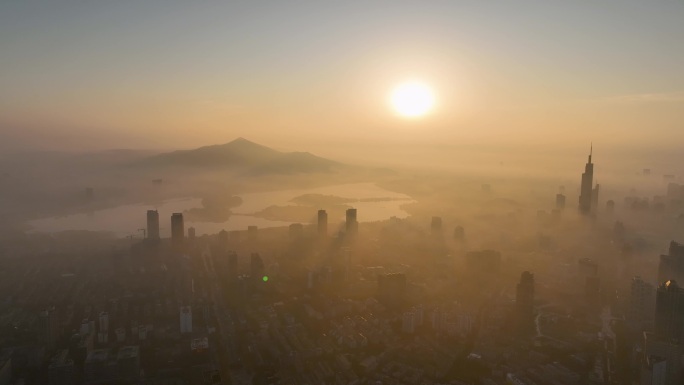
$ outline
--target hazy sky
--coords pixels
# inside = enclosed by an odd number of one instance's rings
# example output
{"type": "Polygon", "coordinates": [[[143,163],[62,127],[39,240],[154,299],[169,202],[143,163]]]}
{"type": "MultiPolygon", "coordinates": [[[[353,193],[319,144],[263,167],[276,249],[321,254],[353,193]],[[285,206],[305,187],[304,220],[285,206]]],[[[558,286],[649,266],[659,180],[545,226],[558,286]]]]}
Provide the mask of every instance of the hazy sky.
{"type": "Polygon", "coordinates": [[[93,148],[120,147],[154,148],[188,147],[225,142],[241,136],[266,144],[311,150],[318,145],[377,141],[432,143],[523,143],[540,144],[633,143],[676,145],[684,141],[684,3],[677,1],[624,1],[602,2],[576,1],[244,1],[60,1],[0,0],[0,131],[5,143],[28,142],[46,147],[93,148]],[[434,86],[439,105],[431,116],[416,120],[399,119],[387,106],[388,91],[402,80],[418,78],[434,86]]]}

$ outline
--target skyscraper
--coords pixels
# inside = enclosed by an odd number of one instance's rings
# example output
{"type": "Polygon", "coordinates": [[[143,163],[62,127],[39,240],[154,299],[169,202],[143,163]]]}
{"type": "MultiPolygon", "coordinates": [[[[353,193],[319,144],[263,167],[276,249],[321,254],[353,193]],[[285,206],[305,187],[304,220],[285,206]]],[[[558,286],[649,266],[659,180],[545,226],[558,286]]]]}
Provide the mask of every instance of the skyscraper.
{"type": "Polygon", "coordinates": [[[525,333],[532,331],[534,323],[534,275],[528,271],[524,271],[521,275],[520,281],[517,285],[516,296],[516,303],[519,331],[525,333]]]}
{"type": "Polygon", "coordinates": [[[663,283],[658,287],[656,295],[655,328],[655,335],[660,340],[680,344],[684,343],[684,289],[678,286],[676,282],[671,280],[663,283]]]}
{"type": "Polygon", "coordinates": [[[252,253],[250,259],[250,276],[255,280],[260,280],[264,277],[265,271],[265,266],[262,258],[261,258],[259,253],[252,253]]]}
{"type": "Polygon", "coordinates": [[[632,279],[630,292],[629,305],[627,316],[627,322],[629,327],[635,332],[642,332],[646,330],[652,330],[653,320],[655,309],[655,304],[656,292],[654,286],[644,281],[638,275],[632,279]]]}
{"type": "Polygon", "coordinates": [[[60,329],[59,314],[55,307],[53,306],[40,313],[40,319],[39,324],[41,341],[50,349],[52,349],[60,336],[60,329]]]}
{"type": "Polygon", "coordinates": [[[318,234],[320,238],[324,238],[327,237],[328,216],[326,210],[318,210],[318,220],[317,222],[318,234]]]}
{"type": "Polygon", "coordinates": [[[655,333],[644,332],[644,351],[641,370],[642,384],[680,384],[682,376],[681,370],[682,366],[681,358],[684,351],[682,343],[684,339],[684,289],[680,288],[675,281],[668,280],[659,286],[656,293],[655,328],[655,333]]]}
{"type": "Polygon", "coordinates": [[[674,241],[671,241],[667,255],[661,255],[658,270],[658,282],[664,282],[669,280],[673,280],[679,282],[684,282],[684,245],[678,243],[674,241]]]}
{"type": "Polygon", "coordinates": [[[592,212],[596,212],[598,208],[599,196],[599,189],[600,185],[597,183],[594,187],[592,191],[592,197],[591,210],[592,212]]]}
{"type": "Polygon", "coordinates": [[[183,215],[182,213],[173,213],[171,217],[172,242],[177,245],[182,243],[185,235],[183,215]]]}
{"type": "Polygon", "coordinates": [[[346,210],[346,231],[347,235],[353,235],[357,234],[358,230],[357,214],[357,210],[353,208],[351,208],[346,210]]]}
{"type": "Polygon", "coordinates": [[[248,233],[248,242],[252,244],[256,244],[258,240],[258,227],[253,225],[249,225],[247,233],[248,233]]]}
{"type": "Polygon", "coordinates": [[[431,234],[434,236],[440,236],[442,233],[442,218],[437,216],[433,216],[431,222],[431,234]]]}
{"type": "Polygon", "coordinates": [[[160,236],[159,231],[159,215],[157,210],[147,210],[147,235],[148,239],[153,240],[159,240],[160,236]]]}
{"type": "Polygon", "coordinates": [[[566,198],[564,194],[558,193],[556,196],[556,209],[563,210],[565,207],[566,198]]]}
{"type": "Polygon", "coordinates": [[[585,171],[582,175],[581,183],[581,187],[579,201],[579,208],[580,212],[584,214],[588,214],[591,212],[593,196],[593,176],[594,166],[592,162],[593,146],[588,157],[588,161],[585,166],[585,171]]]}

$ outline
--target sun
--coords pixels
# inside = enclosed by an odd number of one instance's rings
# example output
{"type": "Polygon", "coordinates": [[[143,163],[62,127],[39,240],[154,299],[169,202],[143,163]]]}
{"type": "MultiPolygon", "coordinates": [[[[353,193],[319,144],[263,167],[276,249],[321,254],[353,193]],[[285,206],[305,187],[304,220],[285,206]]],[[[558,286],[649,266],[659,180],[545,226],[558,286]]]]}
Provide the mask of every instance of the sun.
{"type": "Polygon", "coordinates": [[[427,114],[433,109],[435,102],[434,94],[430,86],[420,81],[408,81],[400,84],[393,89],[390,94],[390,103],[392,107],[400,116],[408,118],[416,118],[421,117],[427,114]]]}

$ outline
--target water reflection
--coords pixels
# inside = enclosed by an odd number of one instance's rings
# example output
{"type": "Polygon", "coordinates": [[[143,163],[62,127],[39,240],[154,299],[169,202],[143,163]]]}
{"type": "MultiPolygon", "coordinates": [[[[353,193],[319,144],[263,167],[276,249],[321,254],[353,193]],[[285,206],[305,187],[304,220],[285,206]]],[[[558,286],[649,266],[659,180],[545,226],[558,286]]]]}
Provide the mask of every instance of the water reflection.
{"type": "MultiPolygon", "coordinates": [[[[364,222],[384,220],[393,217],[403,218],[409,215],[400,206],[414,201],[409,196],[383,189],[372,183],[357,183],[308,189],[288,190],[242,194],[242,204],[233,209],[233,214],[227,221],[220,223],[193,221],[186,220],[186,227],[195,227],[198,235],[215,233],[221,230],[243,230],[252,225],[263,228],[289,225],[292,222],[264,219],[252,215],[270,206],[276,205],[281,206],[295,205],[291,200],[299,195],[312,194],[331,195],[344,198],[364,200],[382,198],[387,198],[391,200],[354,202],[348,204],[358,209],[360,222],[364,222]]],[[[160,235],[167,238],[170,234],[169,218],[173,212],[181,212],[193,208],[201,207],[201,198],[180,198],[167,200],[156,204],[131,204],[87,213],[47,218],[31,221],[32,231],[43,232],[54,232],[68,230],[110,231],[120,236],[136,234],[138,229],[145,226],[145,214],[148,209],[157,209],[160,215],[160,235]]],[[[332,227],[339,223],[345,218],[329,218],[332,227]]]]}

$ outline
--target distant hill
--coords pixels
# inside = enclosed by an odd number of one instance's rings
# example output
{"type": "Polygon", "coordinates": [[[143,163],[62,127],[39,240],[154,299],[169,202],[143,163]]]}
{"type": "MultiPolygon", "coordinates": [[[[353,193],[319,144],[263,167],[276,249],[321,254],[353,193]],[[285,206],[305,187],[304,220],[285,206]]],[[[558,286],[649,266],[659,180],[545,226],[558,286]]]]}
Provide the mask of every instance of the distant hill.
{"type": "Polygon", "coordinates": [[[157,168],[195,168],[219,170],[228,170],[239,171],[247,175],[283,174],[331,172],[337,166],[343,166],[339,163],[304,152],[281,152],[253,142],[243,138],[238,138],[226,144],[207,146],[191,150],[183,150],[164,153],[149,157],[138,162],[137,166],[143,166],[157,168]]]}

